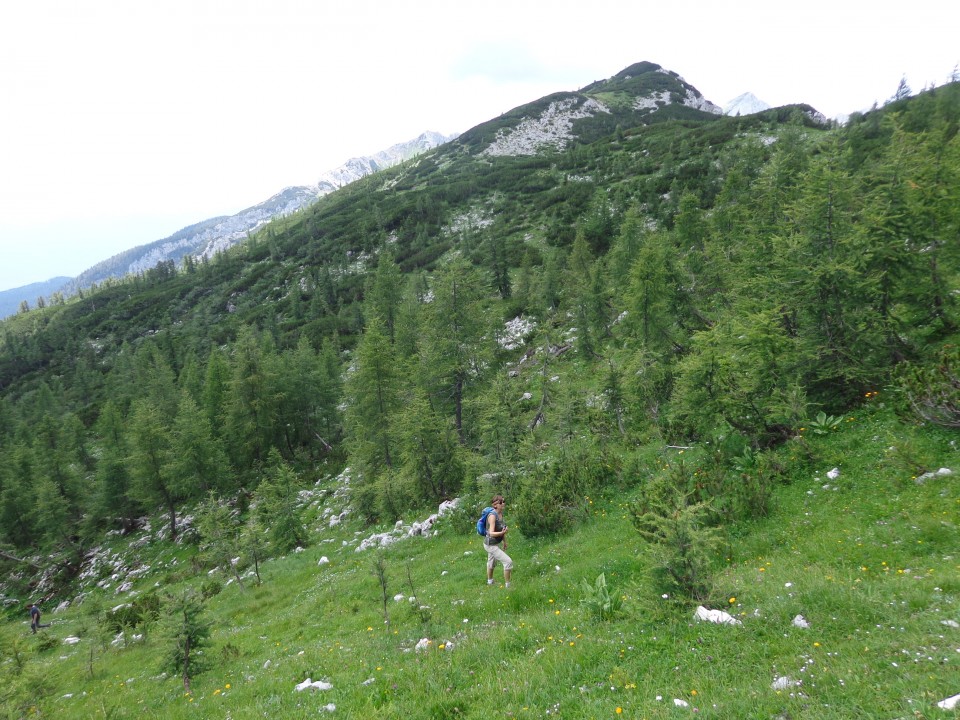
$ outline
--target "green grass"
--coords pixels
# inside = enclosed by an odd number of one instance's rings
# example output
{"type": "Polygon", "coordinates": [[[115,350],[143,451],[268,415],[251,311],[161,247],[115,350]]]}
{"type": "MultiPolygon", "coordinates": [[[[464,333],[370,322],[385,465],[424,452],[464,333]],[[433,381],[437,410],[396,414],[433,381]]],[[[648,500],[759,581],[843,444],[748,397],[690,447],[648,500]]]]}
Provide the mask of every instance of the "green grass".
{"type": "MultiPolygon", "coordinates": [[[[355,552],[356,540],[373,532],[357,525],[322,530],[307,550],[265,563],[263,586],[227,586],[205,604],[214,629],[204,658],[209,668],[195,676],[188,696],[179,679],[162,675],[158,663],[163,641],[154,633],[126,647],[97,651],[89,674],[90,633],[71,646],[61,639],[81,632],[84,606],[45,616],[54,626],[31,637],[25,616],[3,626],[6,717],[107,718],[296,718],[320,715],[332,703],[337,717],[476,718],[487,717],[672,718],[690,715],[719,718],[841,718],[952,717],[935,703],[960,691],[960,632],[943,621],[960,621],[960,497],[955,476],[940,476],[919,484],[890,455],[891,437],[909,443],[935,467],[959,467],[955,433],[903,425],[878,406],[846,420],[835,432],[805,441],[814,461],[806,466],[794,446],[781,451],[791,481],[777,488],[770,516],[731,528],[710,604],[738,616],[741,626],[695,623],[692,603],[663,595],[651,579],[651,561],[625,510],[633,492],[610,492],[589,499],[590,516],[570,535],[537,541],[512,532],[509,551],[516,561],[513,589],[485,585],[484,555],[470,518],[456,527],[441,519],[436,537],[404,539],[383,551],[388,573],[389,627],[383,617],[380,587],[373,573],[374,551],[355,552]],[[582,600],[581,579],[592,581],[601,573],[624,600],[624,610],[611,622],[595,619],[582,600]],[[293,687],[306,678],[329,680],[332,690],[296,692],[293,687]],[[801,683],[776,690],[771,685],[780,676],[801,683]],[[22,671],[9,657],[14,643],[21,649],[22,671]],[[810,621],[807,630],[791,625],[798,613],[810,621]],[[413,649],[423,637],[432,641],[425,652],[413,649]],[[824,474],[835,465],[842,473],[835,481],[824,474]]],[[[148,565],[178,557],[177,570],[190,567],[186,551],[157,545],[137,551],[148,565]]],[[[158,567],[137,582],[140,593],[177,576],[170,567],[158,567]]],[[[103,601],[108,607],[122,602],[110,589],[103,601]]]]}

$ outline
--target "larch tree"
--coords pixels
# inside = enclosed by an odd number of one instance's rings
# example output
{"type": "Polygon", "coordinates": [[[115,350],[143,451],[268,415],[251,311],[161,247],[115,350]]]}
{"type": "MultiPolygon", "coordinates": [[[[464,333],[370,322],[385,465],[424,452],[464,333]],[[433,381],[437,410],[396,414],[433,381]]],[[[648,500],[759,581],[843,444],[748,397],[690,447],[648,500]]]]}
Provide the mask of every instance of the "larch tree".
{"type": "Polygon", "coordinates": [[[464,398],[468,388],[482,375],[490,353],[489,343],[493,336],[485,308],[488,289],[477,270],[464,261],[457,260],[442,268],[435,277],[433,300],[424,308],[425,318],[423,335],[422,360],[424,381],[438,408],[449,408],[460,442],[465,443],[467,434],[463,416],[464,398]]]}
{"type": "Polygon", "coordinates": [[[170,435],[161,413],[149,400],[141,400],[134,403],[129,430],[129,440],[130,454],[128,460],[132,479],[131,494],[148,509],[160,504],[168,514],[171,540],[177,536],[177,507],[182,495],[180,487],[173,482],[167,471],[170,448],[170,435]]]}

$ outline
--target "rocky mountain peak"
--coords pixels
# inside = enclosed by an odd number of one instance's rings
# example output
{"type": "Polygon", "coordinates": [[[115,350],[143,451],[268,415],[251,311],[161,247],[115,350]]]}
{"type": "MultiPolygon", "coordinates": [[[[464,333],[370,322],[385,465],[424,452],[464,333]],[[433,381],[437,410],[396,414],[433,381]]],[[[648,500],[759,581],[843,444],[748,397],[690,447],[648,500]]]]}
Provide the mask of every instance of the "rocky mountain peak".
{"type": "Polygon", "coordinates": [[[723,108],[723,114],[731,116],[743,116],[752,114],[772,108],[769,104],[759,99],[752,92],[745,92],[728,102],[723,108]]]}

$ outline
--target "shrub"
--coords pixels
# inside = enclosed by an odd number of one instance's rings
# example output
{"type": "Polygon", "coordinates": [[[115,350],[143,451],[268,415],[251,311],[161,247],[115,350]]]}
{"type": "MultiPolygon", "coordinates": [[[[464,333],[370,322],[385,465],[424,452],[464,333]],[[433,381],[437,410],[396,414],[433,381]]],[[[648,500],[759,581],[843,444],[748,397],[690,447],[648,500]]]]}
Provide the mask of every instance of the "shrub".
{"type": "Polygon", "coordinates": [[[909,402],[912,411],[921,419],[941,426],[955,428],[960,427],[960,347],[949,345],[941,350],[935,363],[923,366],[907,365],[899,373],[900,385],[909,402]]]}
{"type": "Polygon", "coordinates": [[[105,627],[115,634],[137,626],[155,621],[160,615],[160,598],[155,592],[135,598],[130,604],[122,606],[111,612],[107,613],[104,619],[105,627]]]}
{"type": "Polygon", "coordinates": [[[513,509],[513,517],[526,536],[535,537],[559,533],[567,529],[571,523],[573,510],[572,502],[561,494],[558,488],[550,486],[539,474],[534,474],[522,487],[513,509]]]}
{"type": "Polygon", "coordinates": [[[209,579],[202,584],[201,589],[201,595],[205,601],[219,594],[223,588],[223,584],[217,580],[213,579],[209,579]]]}
{"type": "Polygon", "coordinates": [[[51,650],[60,644],[60,639],[48,633],[38,633],[36,637],[36,646],[39,652],[44,652],[51,650]]]}
{"type": "Polygon", "coordinates": [[[524,534],[529,537],[548,535],[562,532],[569,528],[580,514],[586,496],[613,481],[617,473],[616,464],[601,450],[590,442],[572,444],[564,447],[557,457],[533,463],[530,472],[521,482],[518,496],[514,504],[513,516],[524,534]]]}

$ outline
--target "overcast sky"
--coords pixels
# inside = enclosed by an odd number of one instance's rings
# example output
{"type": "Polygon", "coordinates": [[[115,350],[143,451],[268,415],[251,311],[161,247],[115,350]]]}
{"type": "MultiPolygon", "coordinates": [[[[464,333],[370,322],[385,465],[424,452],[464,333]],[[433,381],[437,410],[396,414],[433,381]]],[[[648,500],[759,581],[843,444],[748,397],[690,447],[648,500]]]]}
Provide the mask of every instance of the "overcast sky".
{"type": "Polygon", "coordinates": [[[487,0],[483,3],[413,0],[30,0],[4,3],[0,11],[0,290],[79,272],[116,253],[164,237],[193,222],[240,211],[290,185],[307,184],[352,157],[372,154],[428,130],[459,133],[514,107],[555,91],[572,90],[611,76],[634,62],[649,60],[675,71],[719,106],[747,90],[773,106],[805,101],[831,117],[867,108],[892,96],[904,75],[913,91],[944,83],[960,61],[960,3],[920,0],[912,2],[809,0],[803,3],[612,0],[487,0]]]}

